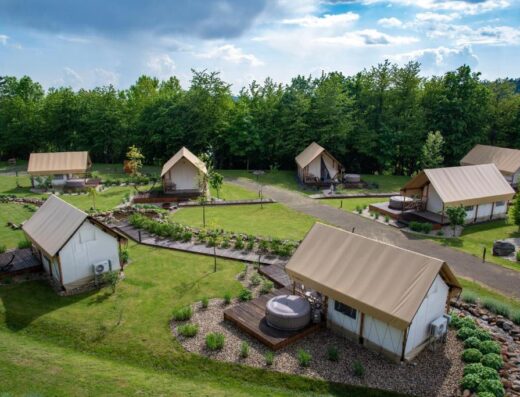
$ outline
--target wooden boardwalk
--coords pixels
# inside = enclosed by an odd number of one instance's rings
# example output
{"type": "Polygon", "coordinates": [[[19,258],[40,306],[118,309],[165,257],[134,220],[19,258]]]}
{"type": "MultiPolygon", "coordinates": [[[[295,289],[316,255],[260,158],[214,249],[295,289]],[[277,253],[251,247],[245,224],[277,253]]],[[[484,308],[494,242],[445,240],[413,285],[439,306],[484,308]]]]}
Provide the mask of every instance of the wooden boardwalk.
{"type": "Polygon", "coordinates": [[[273,350],[278,350],[297,341],[318,330],[322,326],[319,324],[310,324],[304,329],[297,331],[282,331],[268,326],[265,317],[266,302],[270,299],[278,295],[292,294],[287,288],[280,288],[268,294],[259,297],[250,301],[241,303],[229,308],[224,311],[224,319],[234,324],[240,329],[258,340],[273,350]]]}
{"type": "Polygon", "coordinates": [[[259,257],[257,253],[249,251],[241,251],[230,248],[217,248],[209,247],[203,244],[196,244],[193,242],[187,242],[175,241],[153,235],[145,231],[141,230],[141,238],[139,238],[139,230],[125,221],[111,227],[122,233],[131,239],[142,244],[154,247],[158,247],[210,256],[216,255],[217,257],[251,263],[260,263],[259,273],[270,279],[279,287],[287,287],[291,285],[290,279],[284,270],[287,260],[275,256],[263,255],[259,257]]]}
{"type": "Polygon", "coordinates": [[[24,249],[19,249],[13,250],[0,254],[0,279],[27,273],[40,271],[42,268],[40,261],[32,254],[32,251],[29,247],[24,249]]]}

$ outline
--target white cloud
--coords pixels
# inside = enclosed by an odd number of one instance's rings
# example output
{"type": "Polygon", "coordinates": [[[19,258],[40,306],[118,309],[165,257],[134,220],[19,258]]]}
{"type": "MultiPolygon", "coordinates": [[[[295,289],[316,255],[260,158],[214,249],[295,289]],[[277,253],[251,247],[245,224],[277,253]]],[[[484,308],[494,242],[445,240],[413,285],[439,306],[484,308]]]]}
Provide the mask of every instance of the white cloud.
{"type": "Polygon", "coordinates": [[[364,5],[365,4],[386,3],[404,6],[413,6],[429,10],[458,12],[470,15],[474,15],[498,9],[502,9],[510,6],[511,4],[510,0],[363,0],[364,5]]]}
{"type": "Polygon", "coordinates": [[[158,77],[162,79],[168,78],[175,73],[176,65],[172,58],[167,54],[162,54],[158,55],[155,55],[149,58],[147,63],[147,67],[158,77]]]}
{"type": "Polygon", "coordinates": [[[423,74],[442,73],[449,70],[453,70],[464,64],[468,65],[473,68],[477,66],[479,61],[477,57],[473,52],[471,46],[464,46],[456,48],[449,48],[440,46],[442,47],[422,49],[406,53],[395,55],[389,55],[389,59],[399,63],[405,63],[409,61],[417,61],[421,63],[423,74]]]}
{"type": "Polygon", "coordinates": [[[348,47],[359,47],[379,45],[379,46],[390,45],[401,45],[410,44],[418,41],[418,38],[407,36],[394,36],[380,32],[374,29],[366,29],[362,30],[348,32],[340,36],[330,37],[323,37],[316,39],[317,42],[334,45],[338,45],[348,47]]]}
{"type": "Polygon", "coordinates": [[[63,70],[63,76],[59,81],[62,85],[69,86],[73,88],[76,88],[81,86],[83,82],[83,78],[73,69],[69,67],[65,67],[63,70]]]}
{"type": "Polygon", "coordinates": [[[58,35],[57,38],[63,41],[64,41],[77,44],[86,44],[91,42],[91,40],[83,37],[78,36],[62,35],[58,35]]]}
{"type": "Polygon", "coordinates": [[[400,27],[403,25],[402,21],[397,18],[393,17],[388,17],[390,18],[382,18],[377,21],[378,24],[384,27],[389,28],[396,27],[400,27]]]}
{"type": "Polygon", "coordinates": [[[237,47],[232,44],[226,44],[221,46],[213,48],[205,52],[201,53],[193,54],[199,58],[212,59],[221,59],[233,63],[237,64],[244,63],[249,64],[252,66],[260,66],[264,63],[254,55],[244,53],[242,49],[237,47]]]}
{"type": "Polygon", "coordinates": [[[95,85],[98,86],[110,85],[117,86],[119,82],[119,75],[118,73],[101,68],[95,68],[93,71],[93,80],[95,85]]]}
{"type": "Polygon", "coordinates": [[[0,35],[0,44],[5,45],[7,44],[9,37],[10,36],[4,35],[0,35]]]}
{"type": "Polygon", "coordinates": [[[360,15],[350,12],[339,14],[327,14],[321,17],[316,16],[312,15],[308,15],[300,18],[286,19],[282,20],[282,23],[288,25],[295,25],[307,28],[326,28],[345,27],[353,22],[357,21],[360,15]]]}
{"type": "Polygon", "coordinates": [[[451,40],[458,45],[476,44],[497,45],[516,45],[520,44],[520,29],[507,26],[486,26],[475,29],[467,25],[456,25],[441,24],[436,25],[435,29],[428,32],[428,36],[434,38],[446,38],[451,40]]]}
{"type": "Polygon", "coordinates": [[[460,17],[459,13],[442,14],[430,12],[426,12],[422,13],[418,13],[415,17],[417,21],[422,22],[449,22],[460,17]]]}

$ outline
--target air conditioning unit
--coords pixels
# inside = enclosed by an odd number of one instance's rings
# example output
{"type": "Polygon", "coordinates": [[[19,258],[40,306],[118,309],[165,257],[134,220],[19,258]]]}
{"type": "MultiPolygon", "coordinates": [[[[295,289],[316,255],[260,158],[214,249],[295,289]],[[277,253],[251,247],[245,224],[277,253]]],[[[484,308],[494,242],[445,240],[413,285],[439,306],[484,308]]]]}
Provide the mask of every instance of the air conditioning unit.
{"type": "Polygon", "coordinates": [[[430,325],[430,335],[435,338],[437,339],[444,338],[447,333],[448,327],[448,320],[445,316],[441,316],[434,320],[430,325]]]}
{"type": "Polygon", "coordinates": [[[104,273],[109,271],[110,269],[110,262],[107,260],[105,260],[92,265],[93,269],[93,271],[96,276],[104,273]]]}

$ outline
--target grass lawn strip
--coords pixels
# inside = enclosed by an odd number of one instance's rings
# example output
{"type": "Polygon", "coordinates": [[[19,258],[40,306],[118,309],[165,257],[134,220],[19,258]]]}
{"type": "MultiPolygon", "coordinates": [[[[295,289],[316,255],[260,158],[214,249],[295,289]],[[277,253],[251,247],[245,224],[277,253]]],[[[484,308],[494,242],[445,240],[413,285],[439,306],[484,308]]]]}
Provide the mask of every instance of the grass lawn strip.
{"type": "Polygon", "coordinates": [[[0,245],[5,245],[7,249],[16,248],[19,241],[26,240],[22,229],[14,230],[6,224],[10,222],[20,225],[23,222],[31,217],[33,213],[22,204],[14,203],[0,203],[0,245]]]}

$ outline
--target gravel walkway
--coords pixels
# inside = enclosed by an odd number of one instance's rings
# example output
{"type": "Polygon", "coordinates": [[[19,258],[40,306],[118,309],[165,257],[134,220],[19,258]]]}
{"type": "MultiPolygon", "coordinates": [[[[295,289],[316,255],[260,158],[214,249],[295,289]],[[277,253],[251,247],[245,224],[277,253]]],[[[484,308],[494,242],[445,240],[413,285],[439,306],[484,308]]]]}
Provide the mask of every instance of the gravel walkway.
{"type": "Polygon", "coordinates": [[[177,326],[184,322],[172,322],[172,331],[187,351],[203,355],[216,360],[238,363],[260,368],[313,377],[330,381],[390,390],[413,395],[443,397],[457,395],[459,382],[462,377],[463,366],[460,356],[463,349],[461,343],[457,340],[453,331],[449,332],[447,343],[439,347],[435,352],[425,351],[410,363],[400,364],[391,362],[384,357],[350,341],[340,337],[325,329],[311,335],[275,353],[274,364],[270,366],[265,365],[265,355],[269,348],[239,330],[231,324],[223,320],[223,311],[225,307],[222,300],[213,300],[207,309],[203,309],[197,304],[191,322],[199,325],[198,335],[193,338],[182,337],[177,332],[177,326]],[[211,332],[219,332],[225,335],[225,346],[221,351],[211,352],[205,346],[205,336],[211,332]],[[296,354],[301,348],[313,355],[312,362],[308,368],[300,368],[296,354]],[[336,346],[339,353],[339,362],[332,362],[327,359],[327,346],[336,346]],[[357,360],[365,369],[365,375],[361,378],[354,375],[352,366],[357,360]],[[248,358],[240,358],[240,348],[243,341],[249,344],[250,349],[248,358]]]}

